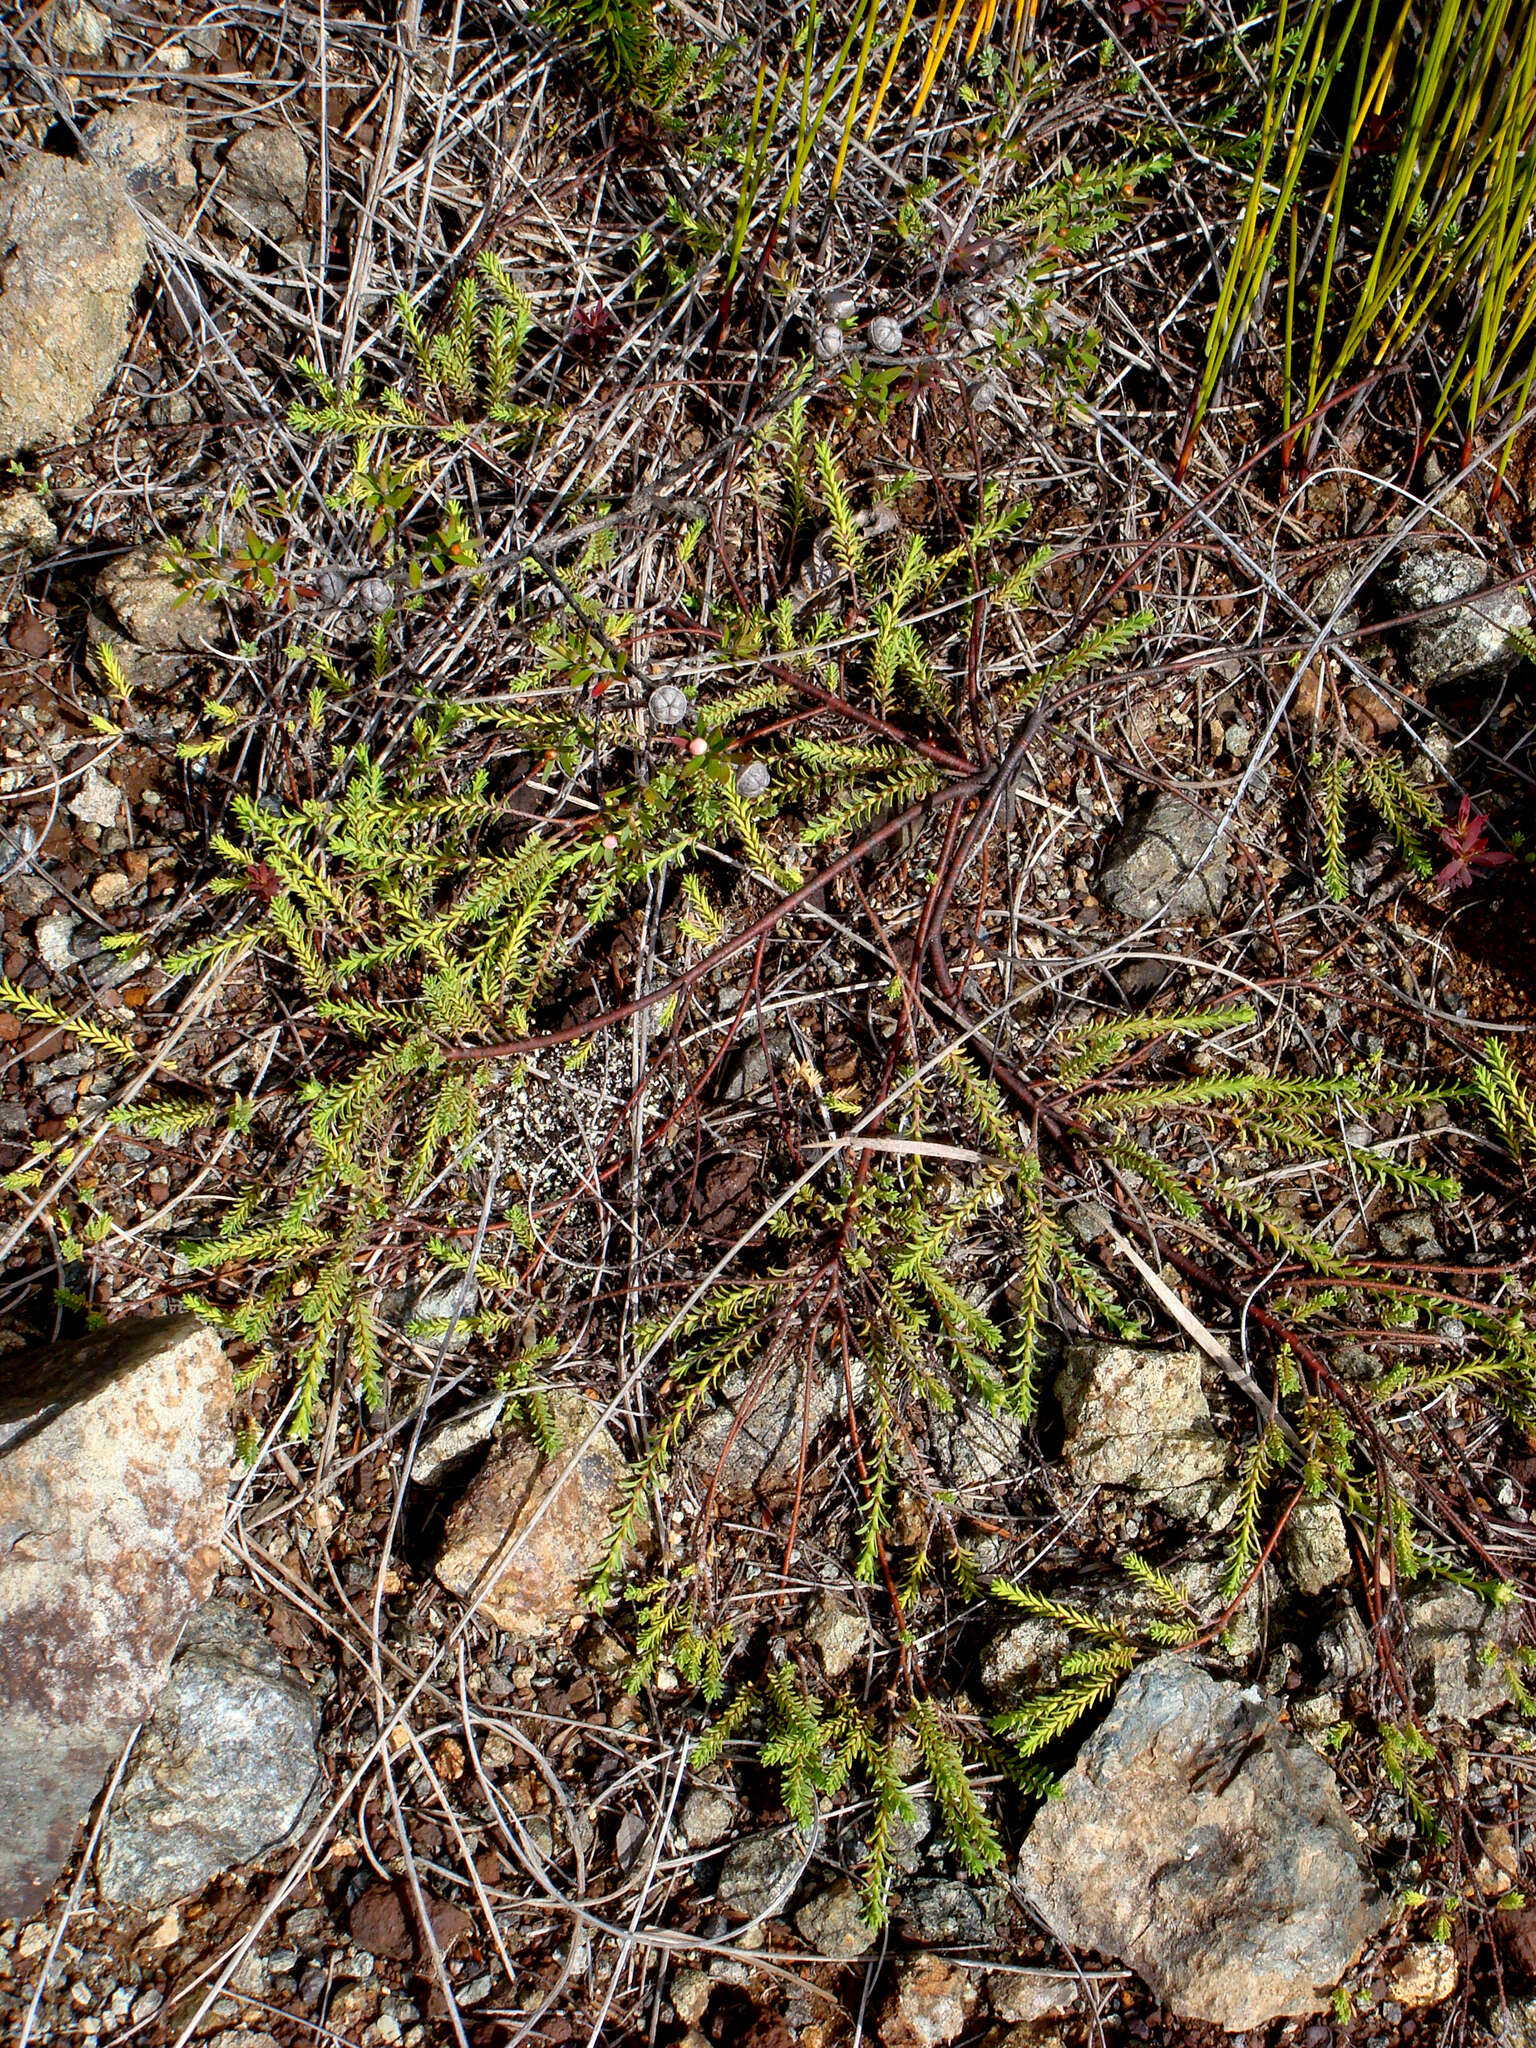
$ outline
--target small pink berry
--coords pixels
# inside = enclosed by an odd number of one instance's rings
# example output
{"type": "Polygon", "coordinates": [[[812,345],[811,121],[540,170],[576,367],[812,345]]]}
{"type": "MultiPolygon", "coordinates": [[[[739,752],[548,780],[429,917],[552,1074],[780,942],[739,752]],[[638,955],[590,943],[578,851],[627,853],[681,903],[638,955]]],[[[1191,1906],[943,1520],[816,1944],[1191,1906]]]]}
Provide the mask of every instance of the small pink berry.
{"type": "Polygon", "coordinates": [[[707,753],[709,744],[705,738],[696,736],[689,742],[689,751],[690,755],[697,758],[707,753]]]}
{"type": "Polygon", "coordinates": [[[618,849],[619,841],[617,835],[609,832],[603,837],[602,844],[605,851],[612,852],[618,849]]]}

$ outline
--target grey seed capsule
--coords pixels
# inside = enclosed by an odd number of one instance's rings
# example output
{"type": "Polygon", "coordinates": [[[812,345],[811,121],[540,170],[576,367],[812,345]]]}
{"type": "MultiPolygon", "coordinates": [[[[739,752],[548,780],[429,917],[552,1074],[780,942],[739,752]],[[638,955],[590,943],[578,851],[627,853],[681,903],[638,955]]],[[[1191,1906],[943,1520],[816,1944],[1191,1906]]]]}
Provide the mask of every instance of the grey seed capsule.
{"type": "Polygon", "coordinates": [[[767,765],[760,761],[754,761],[745,765],[737,774],[735,784],[737,794],[746,799],[756,798],[766,792],[771,782],[771,774],[767,765]]]}
{"type": "Polygon", "coordinates": [[[846,285],[830,288],[824,295],[821,302],[823,319],[827,321],[835,322],[851,318],[856,314],[858,307],[857,297],[846,285]]]}
{"type": "Polygon", "coordinates": [[[341,572],[328,568],[320,571],[316,578],[316,589],[320,602],[330,605],[338,604],[344,600],[349,587],[348,578],[341,572]]]}
{"type": "Polygon", "coordinates": [[[871,345],[882,354],[893,355],[900,353],[903,345],[903,334],[899,323],[888,315],[878,315],[870,321],[868,330],[871,345]]]}
{"type": "Polygon", "coordinates": [[[828,362],[838,359],[843,354],[844,342],[840,327],[827,323],[818,330],[813,341],[813,352],[819,361],[828,362]]]}
{"type": "Polygon", "coordinates": [[[389,584],[381,578],[371,576],[360,583],[355,593],[356,601],[367,611],[376,616],[381,616],[390,610],[395,601],[389,584]]]}
{"type": "Polygon", "coordinates": [[[653,691],[648,701],[648,712],[652,724],[658,727],[672,727],[681,724],[688,714],[689,704],[685,691],[674,685],[662,684],[653,691]]]}

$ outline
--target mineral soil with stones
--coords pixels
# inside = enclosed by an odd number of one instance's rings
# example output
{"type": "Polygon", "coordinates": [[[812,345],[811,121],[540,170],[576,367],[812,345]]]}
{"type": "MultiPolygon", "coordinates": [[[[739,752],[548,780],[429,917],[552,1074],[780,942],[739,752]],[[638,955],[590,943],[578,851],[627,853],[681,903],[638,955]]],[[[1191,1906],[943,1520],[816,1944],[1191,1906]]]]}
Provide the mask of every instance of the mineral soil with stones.
{"type": "Polygon", "coordinates": [[[681,0],[46,2],[0,24],[0,1349],[0,2028],[6,2040],[255,2048],[1133,2048],[1529,2048],[1536,2040],[1533,1234],[1536,409],[1531,406],[1536,0],[1436,0],[1402,11],[1028,0],[694,8],[681,0]]]}

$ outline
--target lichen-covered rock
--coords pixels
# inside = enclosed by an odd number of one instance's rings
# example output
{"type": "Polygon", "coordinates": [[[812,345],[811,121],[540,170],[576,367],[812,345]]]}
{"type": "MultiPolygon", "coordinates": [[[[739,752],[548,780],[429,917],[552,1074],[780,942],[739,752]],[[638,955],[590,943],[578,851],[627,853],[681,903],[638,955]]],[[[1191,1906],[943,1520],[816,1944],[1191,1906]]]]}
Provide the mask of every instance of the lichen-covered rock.
{"type": "Polygon", "coordinates": [[[795,1914],[795,1927],[807,1944],[818,1954],[831,1959],[845,1960],[865,1953],[879,1937],[877,1931],[868,1925],[863,1916],[863,1902],[860,1889],[851,1879],[841,1878],[826,1889],[813,1895],[795,1914]]]}
{"type": "Polygon", "coordinates": [[[1257,1692],[1215,1679],[1181,1656],[1162,1655],[1125,1680],[1108,1718],[1085,1744],[1056,1797],[1041,1809],[1022,1848],[1016,1882],[1063,1943],[1120,1960],[1141,1975],[1175,2015],[1237,2031],[1324,2009],[1332,1988],[1386,1916],[1386,1904],[1374,1891],[1327,1764],[1281,1726],[1257,1692]]]}
{"type": "Polygon", "coordinates": [[[243,238],[254,232],[279,245],[295,237],[304,221],[308,183],[308,160],[302,145],[291,131],[282,127],[258,127],[237,137],[226,151],[223,179],[218,192],[226,225],[243,238]]]}
{"type": "Polygon", "coordinates": [[[738,1808],[735,1800],[716,1788],[699,1785],[693,1789],[683,1803],[679,1823],[683,1838],[690,1849],[712,1848],[728,1837],[738,1825],[738,1808]]]}
{"type": "Polygon", "coordinates": [[[1189,1520],[1208,1512],[1227,1467],[1227,1454],[1214,1429],[1203,1387],[1200,1357],[1194,1350],[1162,1350],[1099,1342],[1071,1345],[1055,1384],[1066,1425],[1064,1451],[1071,1474],[1080,1484],[1129,1487],[1189,1520]]]}
{"type": "Polygon", "coordinates": [[[992,1637],[982,1655],[978,1679],[984,1695],[997,1706],[1010,1705],[1034,1692],[1052,1688],[1059,1682],[1061,1661],[1074,1645],[1070,1633],[1055,1622],[1030,1616],[1007,1624],[992,1637]]]}
{"type": "Polygon", "coordinates": [[[819,1650],[824,1671],[833,1679],[843,1677],[865,1649],[869,1639],[868,1623],[861,1613],[842,1606],[828,1597],[822,1596],[811,1602],[802,1631],[805,1639],[819,1650]]]}
{"type": "Polygon", "coordinates": [[[1354,1568],[1346,1528],[1340,1509],[1331,1502],[1300,1502],[1292,1511],[1281,1540],[1281,1556],[1288,1576],[1299,1592],[1311,1597],[1348,1580],[1354,1568]]]}
{"type": "Polygon", "coordinates": [[[716,1904],[735,1919],[751,1921],[764,1919],[779,1911],[789,1899],[816,1850],[819,1839],[819,1827],[808,1834],[792,1823],[751,1836],[737,1843],[727,1853],[722,1864],[716,1894],[716,1904]]]}
{"type": "Polygon", "coordinates": [[[602,1410],[581,1394],[557,1393],[548,1397],[563,1448],[551,1457],[520,1437],[505,1437],[449,1515],[435,1574],[447,1590],[474,1606],[483,1619],[516,1639],[529,1640],[557,1631],[579,1614],[584,1586],[605,1557],[625,1466],[621,1450],[605,1426],[584,1450],[580,1448],[602,1410]]]}
{"type": "Polygon", "coordinates": [[[682,1455],[703,1487],[712,1487],[720,1500],[739,1500],[759,1491],[768,1494],[793,1489],[804,1446],[808,1449],[847,1400],[842,1374],[816,1358],[807,1365],[789,1361],[763,1375],[746,1369],[728,1376],[721,1386],[719,1404],[705,1414],[686,1440],[682,1455]]]}
{"type": "Polygon", "coordinates": [[[147,253],[142,227],[119,181],[108,172],[41,152],[26,158],[0,179],[0,457],[56,446],[72,438],[105,389],[126,347],[128,307],[147,253]]]}
{"type": "Polygon", "coordinates": [[[936,1957],[920,1956],[904,1958],[897,1966],[895,1988],[879,2024],[879,2038],[885,2048],[943,2048],[961,2036],[978,2001],[972,1973],[963,1966],[936,1957]]]}
{"type": "Polygon", "coordinates": [[[188,211],[196,192],[197,176],[187,149],[188,126],[185,112],[151,100],[138,100],[97,114],[81,133],[89,161],[119,177],[138,203],[148,207],[170,224],[179,224],[188,211]]]}
{"type": "Polygon", "coordinates": [[[223,619],[218,610],[190,592],[167,568],[164,548],[152,543],[115,559],[98,574],[95,589],[131,640],[138,646],[158,652],[173,653],[218,644],[225,636],[223,619]]]}
{"type": "Polygon", "coordinates": [[[303,1683],[287,1672],[260,1622],[229,1600],[217,1599],[190,1620],[155,1712],[141,1734],[106,1819],[97,1865],[99,1891],[112,1903],[148,1913],[203,1889],[214,1876],[254,1859],[290,1836],[319,1782],[318,1707],[303,1683]]]}
{"type": "Polygon", "coordinates": [[[37,559],[52,553],[58,542],[57,528],[36,492],[25,488],[17,488],[0,493],[0,558],[22,551],[37,559]]]}
{"type": "Polygon", "coordinates": [[[209,1594],[218,1568],[229,1463],[230,1369],[212,1332],[190,1317],[124,1322],[86,1340],[7,1362],[6,1391],[0,1402],[0,1913],[31,1915],[67,1859],[75,1833],[129,1732],[156,1704],[184,1623],[209,1594]]]}
{"type": "Polygon", "coordinates": [[[1498,1710],[1510,1697],[1505,1667],[1516,1624],[1511,1612],[1488,1605],[1470,1588],[1442,1582],[1410,1594],[1404,1602],[1407,1627],[1407,1658],[1414,1688],[1414,1703],[1430,1727],[1449,1722],[1470,1723],[1498,1710]]]}
{"type": "Polygon", "coordinates": [[[1383,1973],[1387,1994],[1402,2006],[1417,2010],[1441,2004],[1453,1996],[1458,1986],[1459,1972],[1456,1950],[1448,1943],[1417,1942],[1409,1944],[1387,1963],[1383,1973]]]}
{"type": "Polygon", "coordinates": [[[439,1486],[467,1459],[491,1440],[506,1404],[506,1393],[495,1393],[470,1405],[424,1433],[410,1468],[410,1477],[413,1483],[424,1486],[439,1486]]]}
{"type": "Polygon", "coordinates": [[[1524,657],[1511,633],[1530,624],[1532,614],[1516,587],[1481,595],[1490,580],[1489,567],[1476,557],[1451,548],[1429,547],[1408,553],[1380,580],[1384,599],[1400,613],[1414,613],[1442,606],[1455,606],[1403,628],[1404,653],[1410,673],[1424,688],[1495,681],[1512,670],[1524,657]]]}
{"type": "Polygon", "coordinates": [[[49,0],[42,14],[43,33],[61,54],[78,59],[92,60],[102,57],[111,40],[111,20],[105,13],[87,0],[49,0]]]}
{"type": "Polygon", "coordinates": [[[1178,797],[1162,793],[1129,817],[1106,855],[1100,879],[1101,893],[1117,915],[1139,924],[1157,916],[1178,921],[1219,915],[1231,885],[1231,868],[1225,841],[1218,838],[1219,821],[1178,797]]]}

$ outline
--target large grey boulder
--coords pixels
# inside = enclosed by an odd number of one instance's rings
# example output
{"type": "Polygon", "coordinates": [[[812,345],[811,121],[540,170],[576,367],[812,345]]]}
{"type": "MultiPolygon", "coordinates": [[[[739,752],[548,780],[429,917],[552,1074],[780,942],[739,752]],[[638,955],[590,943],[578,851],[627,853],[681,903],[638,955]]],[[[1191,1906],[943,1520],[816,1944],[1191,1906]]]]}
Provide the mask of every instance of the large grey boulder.
{"type": "Polygon", "coordinates": [[[1231,887],[1231,868],[1225,839],[1219,836],[1219,819],[1173,795],[1164,792],[1130,816],[1106,853],[1100,879],[1100,891],[1116,914],[1138,924],[1157,916],[1178,922],[1219,915],[1231,887]]]}
{"type": "Polygon", "coordinates": [[[176,1899],[201,1891],[214,1876],[261,1855],[291,1834],[319,1782],[317,1705],[303,1684],[287,1672],[260,1622],[228,1599],[214,1600],[189,1622],[154,1715],[140,1736],[105,1822],[97,1865],[98,1888],[109,1902],[144,1912],[158,1911],[176,1899]]]}
{"type": "Polygon", "coordinates": [[[1018,1886],[1064,1944],[1117,1959],[1136,1971],[1175,2015],[1237,2031],[1317,2011],[1389,1910],[1372,1885],[1326,1762],[1283,1727],[1258,1691],[1219,1681],[1179,1655],[1164,1655],[1142,1666],[1124,1682],[1106,1722],[1088,1739],[1054,1800],[1042,1807],[1020,1852],[1018,1886]]]}
{"type": "Polygon", "coordinates": [[[70,1855],[76,1832],[132,1728],[155,1707],[186,1619],[209,1595],[218,1565],[229,1467],[230,1370],[214,1335],[190,1316],[166,1321],[131,1320],[90,1338],[8,1362],[5,1396],[0,1401],[0,1913],[30,1917],[70,1855]]]}
{"type": "Polygon", "coordinates": [[[128,307],[147,253],[142,227],[120,180],[107,171],[55,156],[31,155],[0,179],[0,458],[69,441],[101,396],[126,348],[128,307]]]}
{"type": "Polygon", "coordinates": [[[1403,644],[1407,667],[1424,688],[1497,681],[1526,657],[1511,633],[1530,625],[1531,611],[1516,587],[1481,595],[1490,580],[1489,566],[1476,557],[1448,547],[1421,548],[1405,556],[1380,578],[1383,597],[1400,613],[1414,613],[1442,606],[1456,607],[1404,627],[1403,644]]]}

